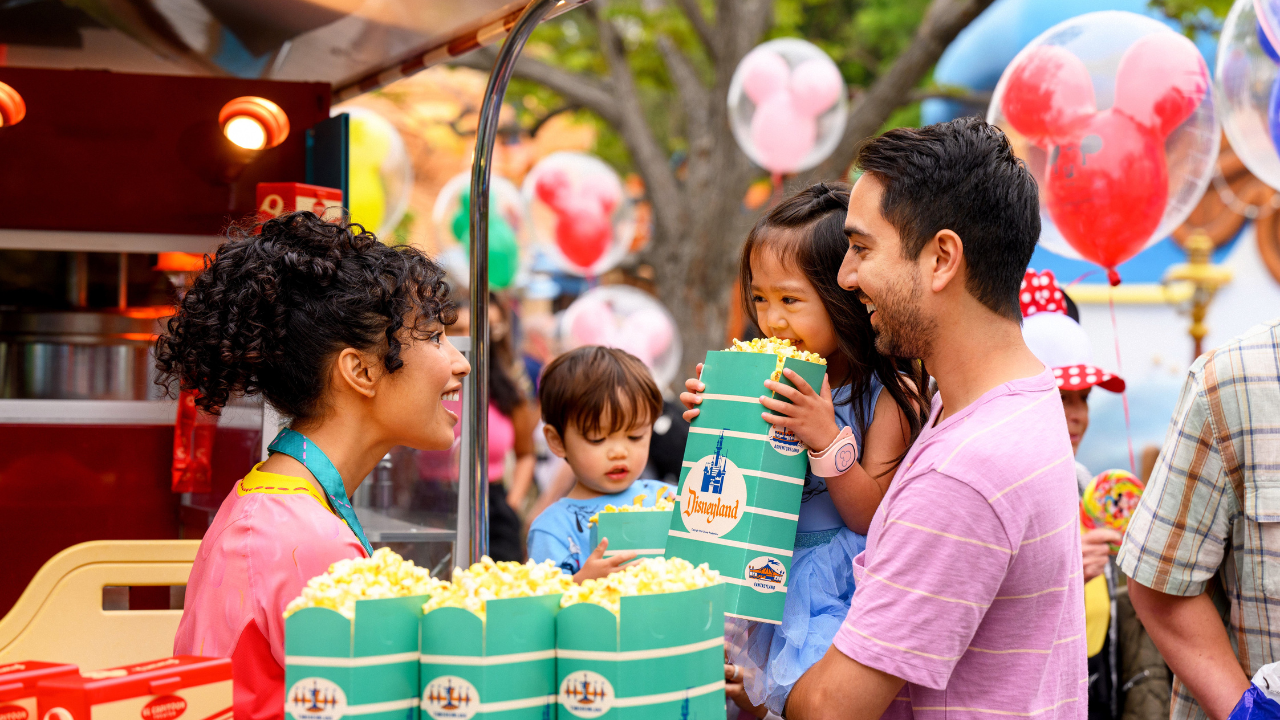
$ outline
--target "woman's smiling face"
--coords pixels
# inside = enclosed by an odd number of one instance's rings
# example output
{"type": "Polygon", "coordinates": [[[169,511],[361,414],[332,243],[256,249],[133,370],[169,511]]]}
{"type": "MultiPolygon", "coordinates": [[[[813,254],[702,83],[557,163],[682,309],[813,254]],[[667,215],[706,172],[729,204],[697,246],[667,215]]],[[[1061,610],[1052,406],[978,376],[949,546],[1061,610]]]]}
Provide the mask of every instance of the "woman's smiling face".
{"type": "Polygon", "coordinates": [[[457,349],[445,338],[443,326],[435,322],[416,337],[406,337],[400,354],[403,365],[399,370],[381,376],[385,389],[378,392],[377,414],[383,427],[398,428],[399,443],[420,450],[447,450],[454,441],[454,427],[459,420],[458,415],[444,406],[443,400],[458,400],[462,378],[470,372],[470,365],[457,349]]]}
{"type": "Polygon", "coordinates": [[[818,292],[798,268],[782,260],[777,253],[766,245],[757,249],[751,256],[751,297],[758,325],[764,334],[790,340],[795,347],[830,358],[839,349],[834,327],[818,292]]]}

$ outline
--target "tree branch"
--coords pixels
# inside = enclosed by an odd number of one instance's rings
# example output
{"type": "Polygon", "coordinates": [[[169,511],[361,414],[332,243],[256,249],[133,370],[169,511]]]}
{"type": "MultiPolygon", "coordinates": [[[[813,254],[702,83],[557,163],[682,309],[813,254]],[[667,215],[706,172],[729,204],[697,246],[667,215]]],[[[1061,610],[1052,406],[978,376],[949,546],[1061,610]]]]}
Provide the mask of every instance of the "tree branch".
{"type": "Polygon", "coordinates": [[[713,65],[720,53],[719,45],[716,34],[699,4],[699,0],[675,0],[691,24],[704,47],[713,65]]]}
{"type": "Polygon", "coordinates": [[[907,102],[916,102],[931,99],[943,99],[955,101],[967,105],[987,107],[990,103],[993,93],[989,91],[975,91],[960,87],[938,87],[940,88],[912,89],[907,95],[907,102]]]}
{"type": "MultiPolygon", "coordinates": [[[[618,125],[621,119],[612,82],[564,70],[522,54],[517,60],[514,73],[517,77],[539,83],[561,96],[566,102],[586,108],[596,113],[611,124],[618,125]]],[[[482,48],[449,61],[450,65],[465,67],[491,72],[496,58],[496,51],[491,48],[482,48]]]]}
{"type": "Polygon", "coordinates": [[[700,78],[696,69],[688,58],[670,38],[660,35],[657,39],[657,45],[669,73],[683,104],[691,135],[699,128],[705,128],[708,121],[708,104],[710,100],[709,91],[700,78]]]}

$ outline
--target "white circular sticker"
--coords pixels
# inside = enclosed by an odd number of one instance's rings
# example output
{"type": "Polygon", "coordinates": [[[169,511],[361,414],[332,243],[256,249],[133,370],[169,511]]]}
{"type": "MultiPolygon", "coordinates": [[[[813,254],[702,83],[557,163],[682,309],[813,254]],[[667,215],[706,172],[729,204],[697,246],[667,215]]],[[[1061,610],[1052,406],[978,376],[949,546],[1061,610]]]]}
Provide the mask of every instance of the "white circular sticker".
{"type": "Polygon", "coordinates": [[[296,681],[288,691],[285,702],[285,710],[297,720],[338,720],[346,713],[347,703],[344,691],[335,683],[324,678],[310,677],[296,681]]]}
{"type": "Polygon", "coordinates": [[[790,429],[776,426],[771,426],[768,436],[770,444],[774,450],[782,454],[792,456],[797,455],[806,450],[804,446],[790,429]]]}
{"type": "Polygon", "coordinates": [[[422,710],[433,720],[469,720],[479,711],[480,699],[477,689],[468,681],[458,676],[447,675],[436,678],[428,683],[424,690],[421,705],[422,710]]]}
{"type": "Polygon", "coordinates": [[[785,587],[787,574],[784,564],[778,559],[771,556],[759,556],[749,562],[746,567],[745,578],[755,590],[765,593],[772,593],[785,587]]]}
{"type": "Polygon", "coordinates": [[[599,717],[613,708],[614,696],[612,685],[603,675],[590,671],[578,671],[566,676],[559,688],[559,703],[574,716],[585,718],[599,717]]]}
{"type": "Polygon", "coordinates": [[[717,444],[715,454],[704,457],[692,466],[687,476],[681,497],[681,512],[686,528],[693,533],[720,537],[731,531],[738,523],[745,510],[747,498],[746,484],[741,471],[732,460],[722,454],[724,437],[722,433],[717,444]]]}

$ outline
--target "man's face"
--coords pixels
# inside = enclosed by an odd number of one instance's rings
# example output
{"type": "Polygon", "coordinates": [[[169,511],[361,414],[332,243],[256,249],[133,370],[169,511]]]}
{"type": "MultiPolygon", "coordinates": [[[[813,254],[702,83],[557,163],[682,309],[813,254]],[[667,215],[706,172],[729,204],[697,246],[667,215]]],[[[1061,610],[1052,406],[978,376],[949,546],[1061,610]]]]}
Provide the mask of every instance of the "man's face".
{"type": "Polygon", "coordinates": [[[918,262],[904,258],[899,233],[880,212],[884,186],[870,174],[864,174],[853,187],[845,227],[850,244],[838,275],[839,284],[847,290],[856,291],[860,300],[867,306],[872,327],[876,334],[876,348],[881,354],[909,358],[926,357],[937,325],[922,306],[924,290],[918,262]]]}

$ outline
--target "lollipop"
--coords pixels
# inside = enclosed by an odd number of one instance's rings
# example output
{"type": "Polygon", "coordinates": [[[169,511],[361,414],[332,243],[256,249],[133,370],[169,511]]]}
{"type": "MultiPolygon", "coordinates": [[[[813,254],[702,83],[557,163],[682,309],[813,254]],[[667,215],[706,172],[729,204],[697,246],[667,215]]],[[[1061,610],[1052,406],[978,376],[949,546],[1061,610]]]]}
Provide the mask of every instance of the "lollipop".
{"type": "Polygon", "coordinates": [[[1087,530],[1105,526],[1123,534],[1127,528],[1128,522],[1138,504],[1144,488],[1142,481],[1131,473],[1121,470],[1110,470],[1099,474],[1090,481],[1086,487],[1081,500],[1081,515],[1082,523],[1087,530]]]}

